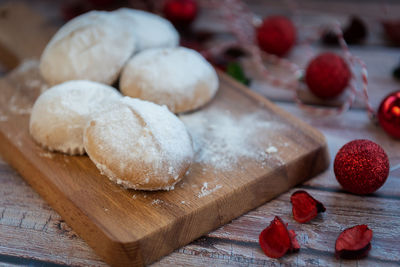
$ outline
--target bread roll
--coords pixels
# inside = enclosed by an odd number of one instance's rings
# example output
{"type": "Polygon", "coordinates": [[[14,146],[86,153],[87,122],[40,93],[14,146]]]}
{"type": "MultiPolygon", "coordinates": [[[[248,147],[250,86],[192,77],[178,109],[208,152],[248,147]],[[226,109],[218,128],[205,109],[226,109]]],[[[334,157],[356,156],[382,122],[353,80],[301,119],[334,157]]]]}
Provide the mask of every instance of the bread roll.
{"type": "Polygon", "coordinates": [[[114,107],[108,111],[97,114],[87,125],[84,135],[84,145],[87,153],[99,170],[111,180],[127,188],[143,190],[168,190],[173,189],[174,185],[183,178],[193,159],[193,150],[190,137],[183,123],[164,106],[160,106],[153,103],[136,99],[125,97],[114,107]]]}
{"type": "Polygon", "coordinates": [[[135,47],[135,41],[123,21],[109,12],[97,11],[91,11],[75,18],[66,24],[55,34],[46,47],[41,57],[40,64],[40,71],[45,80],[51,85],[58,84],[70,80],[77,80],[82,79],[95,81],[107,84],[111,84],[115,82],[119,75],[121,69],[129,57],[133,54],[135,47]]]}
{"type": "Polygon", "coordinates": [[[88,120],[90,116],[121,97],[118,91],[111,87],[103,84],[89,81],[80,80],[66,82],[53,87],[43,93],[36,101],[33,107],[30,119],[29,130],[31,135],[35,141],[50,151],[57,151],[72,155],[85,154],[83,143],[83,132],[88,120]]]}
{"type": "Polygon", "coordinates": [[[213,67],[197,52],[187,48],[179,47],[177,48],[149,49],[141,52],[132,57],[128,62],[124,68],[120,80],[120,89],[123,94],[131,97],[138,98],[156,103],[160,105],[166,105],[172,112],[177,113],[194,110],[204,105],[212,99],[216,93],[219,85],[217,74],[213,67]]]}
{"type": "Polygon", "coordinates": [[[148,12],[126,8],[122,8],[112,12],[112,13],[125,21],[125,27],[129,30],[136,41],[137,51],[140,51],[151,48],[176,47],[179,43],[179,34],[171,23],[167,20],[154,14],[148,12]]]}

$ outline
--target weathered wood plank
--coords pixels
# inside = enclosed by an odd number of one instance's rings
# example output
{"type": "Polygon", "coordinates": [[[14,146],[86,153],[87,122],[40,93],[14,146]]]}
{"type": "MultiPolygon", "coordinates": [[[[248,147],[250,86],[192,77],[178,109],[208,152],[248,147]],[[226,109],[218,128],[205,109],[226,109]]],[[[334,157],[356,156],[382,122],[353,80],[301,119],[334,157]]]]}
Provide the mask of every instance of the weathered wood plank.
{"type": "MultiPolygon", "coordinates": [[[[399,233],[390,231],[399,231],[399,200],[374,197],[360,197],[342,193],[328,192],[312,189],[306,189],[314,196],[325,204],[328,212],[318,216],[312,223],[300,225],[294,222],[291,216],[291,206],[289,202],[290,193],[285,194],[265,205],[214,231],[206,237],[187,246],[162,259],[154,265],[162,266],[166,264],[184,266],[206,265],[213,262],[217,265],[241,265],[250,263],[254,266],[260,265],[277,264],[277,260],[272,260],[263,255],[258,246],[257,240],[260,230],[267,225],[274,215],[279,215],[298,233],[303,249],[300,253],[286,256],[279,262],[287,264],[298,262],[300,266],[307,263],[313,266],[339,263],[333,256],[333,245],[338,233],[344,228],[353,224],[368,223],[374,231],[374,247],[369,258],[360,262],[367,267],[377,263],[387,265],[399,264],[399,256],[396,252],[400,249],[397,240],[399,233]]],[[[4,254],[20,256],[28,255],[33,258],[59,263],[97,266],[101,264],[100,260],[86,244],[71,231],[39,196],[13,171],[5,164],[0,164],[0,183],[5,186],[0,187],[0,194],[8,197],[0,199],[3,217],[0,221],[0,240],[6,241],[6,246],[0,242],[0,254],[4,254]]],[[[355,262],[346,262],[351,265],[355,262]]]]}
{"type": "Polygon", "coordinates": [[[8,255],[21,257],[25,257],[62,264],[94,266],[102,266],[106,264],[96,255],[90,247],[72,231],[56,212],[52,210],[50,206],[28,185],[23,180],[14,170],[0,159],[0,195],[4,197],[0,197],[0,255],[8,255]]]}
{"type": "MultiPolygon", "coordinates": [[[[400,142],[388,136],[382,129],[371,122],[367,116],[365,110],[353,110],[346,113],[342,116],[330,118],[321,118],[317,119],[301,112],[298,107],[292,104],[282,104],[278,104],[291,113],[295,114],[323,132],[327,139],[329,150],[331,156],[332,162],[338,150],[346,143],[355,139],[369,139],[377,143],[382,146],[388,155],[392,167],[400,165],[400,142]]],[[[400,198],[400,170],[391,173],[387,181],[374,195],[380,197],[395,197],[400,198]]],[[[307,186],[317,187],[322,189],[341,190],[340,186],[335,179],[331,164],[329,170],[313,179],[304,183],[307,186]]]]}

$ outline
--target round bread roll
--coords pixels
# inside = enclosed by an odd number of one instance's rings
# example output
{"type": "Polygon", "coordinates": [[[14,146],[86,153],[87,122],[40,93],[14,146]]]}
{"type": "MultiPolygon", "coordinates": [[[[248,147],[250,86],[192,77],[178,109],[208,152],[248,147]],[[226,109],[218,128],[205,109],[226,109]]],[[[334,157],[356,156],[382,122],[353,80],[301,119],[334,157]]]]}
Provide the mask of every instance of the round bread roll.
{"type": "Polygon", "coordinates": [[[106,112],[97,114],[88,124],[84,133],[84,145],[87,153],[99,170],[111,180],[127,188],[142,190],[171,190],[177,182],[181,180],[187,171],[193,159],[193,150],[190,137],[183,123],[164,106],[160,106],[153,103],[124,96],[115,107],[106,112]]]}
{"type": "Polygon", "coordinates": [[[151,48],[172,47],[176,47],[179,43],[179,34],[172,24],[167,20],[161,17],[151,13],[143,11],[126,8],[122,8],[112,12],[115,15],[123,19],[126,23],[125,25],[130,31],[136,41],[137,51],[139,51],[151,48]]]}
{"type": "Polygon", "coordinates": [[[197,52],[187,48],[179,47],[177,48],[151,49],[143,51],[131,58],[124,68],[120,80],[120,88],[122,93],[128,96],[150,101],[162,105],[167,105],[170,110],[175,113],[185,112],[196,109],[210,101],[216,93],[219,85],[217,74],[213,67],[197,52]]]}
{"type": "Polygon", "coordinates": [[[40,64],[40,70],[42,75],[47,82],[52,85],[64,82],[70,80],[77,80],[82,79],[95,81],[107,84],[111,84],[116,81],[123,66],[128,59],[134,52],[135,42],[131,33],[126,28],[123,21],[109,12],[99,11],[91,11],[75,18],[66,24],[55,34],[46,47],[41,57],[40,64]]]}
{"type": "Polygon", "coordinates": [[[72,155],[85,154],[83,143],[83,135],[84,129],[91,115],[103,109],[107,104],[122,98],[118,91],[107,85],[89,81],[82,80],[66,82],[53,87],[43,93],[36,101],[33,107],[30,119],[29,129],[30,133],[34,140],[42,146],[51,151],[57,151],[72,155]]]}

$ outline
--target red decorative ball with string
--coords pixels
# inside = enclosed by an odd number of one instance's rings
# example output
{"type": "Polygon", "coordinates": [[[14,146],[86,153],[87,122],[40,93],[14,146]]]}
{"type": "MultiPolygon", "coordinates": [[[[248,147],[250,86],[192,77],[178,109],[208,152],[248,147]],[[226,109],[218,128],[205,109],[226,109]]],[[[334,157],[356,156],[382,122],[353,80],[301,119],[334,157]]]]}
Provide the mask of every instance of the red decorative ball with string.
{"type": "Polygon", "coordinates": [[[384,99],[381,103],[378,112],[378,119],[381,126],[388,134],[395,138],[400,138],[400,91],[392,93],[386,97],[384,99]]]}
{"type": "Polygon", "coordinates": [[[352,193],[361,195],[373,193],[381,187],[385,182],[389,173],[389,162],[388,157],[383,149],[377,144],[369,140],[360,139],[349,142],[342,147],[337,154],[334,163],[334,171],[337,180],[342,186],[346,190],[352,193]]]}
{"type": "Polygon", "coordinates": [[[177,27],[182,27],[187,26],[193,22],[197,15],[198,9],[196,1],[192,0],[167,0],[164,5],[163,10],[165,17],[170,21],[177,27]]]}
{"type": "Polygon", "coordinates": [[[264,19],[261,25],[257,29],[257,39],[259,47],[265,52],[279,56],[283,56],[288,53],[293,46],[295,42],[296,38],[296,30],[292,22],[287,18],[283,16],[271,16],[264,19]]]}
{"type": "Polygon", "coordinates": [[[308,87],[313,94],[318,97],[324,99],[330,99],[336,97],[342,93],[348,85],[351,78],[351,72],[347,64],[342,57],[334,53],[329,52],[325,52],[320,54],[311,61],[308,66],[306,72],[305,77],[305,81],[308,87]]]}

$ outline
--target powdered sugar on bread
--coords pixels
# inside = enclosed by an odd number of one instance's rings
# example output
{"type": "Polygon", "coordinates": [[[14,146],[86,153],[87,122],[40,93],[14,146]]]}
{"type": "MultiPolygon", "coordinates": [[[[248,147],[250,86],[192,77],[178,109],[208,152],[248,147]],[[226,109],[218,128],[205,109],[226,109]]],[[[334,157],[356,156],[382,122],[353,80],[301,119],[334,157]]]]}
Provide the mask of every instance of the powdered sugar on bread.
{"type": "Polygon", "coordinates": [[[125,8],[121,8],[111,13],[125,21],[125,27],[129,30],[136,41],[137,51],[153,48],[172,47],[176,47],[179,43],[179,34],[171,23],[167,20],[161,17],[151,13],[139,10],[125,8]]]}
{"type": "Polygon", "coordinates": [[[126,29],[124,21],[115,16],[112,16],[110,12],[92,11],[75,18],[66,24],[55,34],[46,47],[41,57],[40,70],[42,75],[48,83],[53,85],[70,80],[85,79],[104,83],[111,84],[117,79],[121,69],[129,57],[133,54],[135,47],[135,41],[129,31],[126,29]]]}
{"type": "Polygon", "coordinates": [[[175,113],[183,112],[196,109],[210,101],[217,91],[219,83],[217,75],[213,67],[196,51],[181,47],[176,48],[158,49],[150,49],[142,52],[136,55],[128,62],[123,71],[120,83],[121,92],[125,95],[146,100],[162,105],[167,105],[169,109],[175,113]]]}
{"type": "Polygon", "coordinates": [[[106,112],[94,116],[85,130],[84,139],[85,148],[89,156],[99,169],[113,181],[128,188],[151,190],[170,189],[183,177],[190,165],[193,157],[193,150],[190,138],[183,123],[166,108],[146,101],[125,97],[115,106],[106,112]]]}
{"type": "Polygon", "coordinates": [[[39,144],[51,151],[57,151],[73,155],[76,154],[84,154],[83,139],[83,131],[90,116],[103,108],[117,99],[121,98],[121,95],[112,87],[102,84],[94,82],[82,80],[66,82],[53,87],[43,93],[36,101],[32,109],[29,129],[32,136],[39,144]]]}

